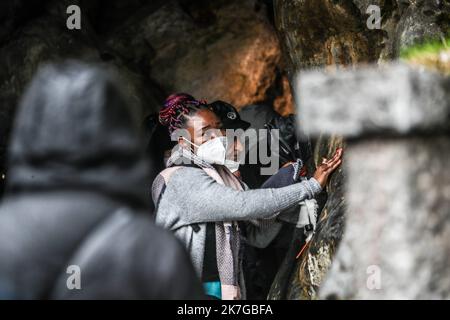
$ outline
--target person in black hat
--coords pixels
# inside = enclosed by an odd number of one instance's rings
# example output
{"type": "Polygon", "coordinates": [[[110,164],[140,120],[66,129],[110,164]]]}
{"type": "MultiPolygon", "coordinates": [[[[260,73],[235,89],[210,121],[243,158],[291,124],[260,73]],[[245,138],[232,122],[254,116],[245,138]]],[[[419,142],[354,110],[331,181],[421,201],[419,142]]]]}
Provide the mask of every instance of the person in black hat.
{"type": "Polygon", "coordinates": [[[250,127],[250,123],[246,121],[242,120],[236,108],[232,105],[221,100],[217,100],[209,104],[210,109],[220,118],[222,124],[225,129],[239,129],[246,130],[250,127]]]}
{"type": "MultiPolygon", "coordinates": [[[[294,230],[292,226],[283,224],[276,222],[267,232],[265,239],[272,239],[265,248],[257,248],[250,245],[245,245],[244,250],[243,268],[245,276],[248,280],[247,284],[248,299],[265,299],[268,293],[273,280],[278,269],[290,244],[290,239],[294,230]],[[279,234],[281,230],[288,232],[285,236],[279,234]]],[[[254,180],[256,173],[260,171],[260,164],[255,164],[251,165],[246,163],[240,166],[240,170],[232,172],[245,183],[251,185],[251,188],[268,188],[270,185],[275,188],[294,183],[294,168],[300,164],[291,165],[301,158],[301,154],[300,145],[296,138],[295,121],[294,115],[283,117],[275,112],[272,116],[261,125],[260,129],[267,128],[269,135],[266,140],[261,138],[260,142],[267,143],[270,151],[271,132],[274,128],[279,130],[279,148],[280,168],[285,167],[267,180],[267,185],[260,183],[259,187],[255,185],[254,180]]],[[[238,129],[247,130],[251,125],[249,122],[242,120],[237,110],[231,104],[221,101],[215,101],[209,105],[211,110],[220,118],[224,129],[238,129]]],[[[248,236],[247,233],[251,233],[254,228],[251,224],[244,222],[240,224],[244,239],[248,236]]],[[[297,174],[300,175],[299,169],[297,174]]]]}
{"type": "MultiPolygon", "coordinates": [[[[240,115],[236,108],[232,105],[226,102],[219,100],[213,102],[208,105],[211,110],[219,117],[222,123],[223,129],[242,130],[242,132],[246,130],[250,127],[250,123],[241,119],[240,115]]],[[[233,158],[235,165],[228,166],[232,173],[237,177],[242,180],[241,173],[239,169],[240,165],[239,166],[240,155],[244,150],[243,146],[236,135],[234,138],[233,154],[233,158]]]]}

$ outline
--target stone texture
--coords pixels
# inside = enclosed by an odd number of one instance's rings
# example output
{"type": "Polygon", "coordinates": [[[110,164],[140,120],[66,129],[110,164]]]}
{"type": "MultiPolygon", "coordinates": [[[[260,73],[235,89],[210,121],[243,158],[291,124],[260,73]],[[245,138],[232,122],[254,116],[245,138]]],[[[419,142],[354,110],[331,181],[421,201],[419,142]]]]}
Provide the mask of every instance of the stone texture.
{"type": "MultiPolygon", "coordinates": [[[[327,272],[344,230],[345,214],[344,184],[346,172],[340,167],[331,177],[325,192],[317,197],[320,215],[317,225],[317,231],[309,246],[297,260],[296,257],[302,247],[302,229],[294,233],[292,244],[274,281],[268,296],[270,300],[291,299],[316,299],[319,287],[327,272]]],[[[346,147],[344,142],[340,136],[321,136],[316,140],[312,162],[307,164],[309,172],[313,171],[315,166],[321,162],[322,157],[329,157],[340,147],[346,147]]]]}
{"type": "MultiPolygon", "coordinates": [[[[326,66],[331,69],[354,64],[368,62],[377,60],[380,50],[377,45],[379,34],[365,31],[363,27],[365,23],[355,6],[347,1],[336,4],[331,1],[284,1],[278,0],[274,2],[275,8],[275,23],[280,36],[283,51],[285,55],[288,74],[291,80],[296,73],[305,68],[313,68],[326,66]]],[[[300,251],[300,235],[296,234],[297,238],[293,242],[292,254],[287,254],[286,259],[273,284],[269,295],[269,299],[315,299],[322,280],[325,276],[344,231],[345,211],[345,199],[343,193],[345,177],[345,171],[341,169],[332,176],[326,188],[326,193],[320,199],[321,212],[315,237],[299,259],[295,259],[296,254],[300,251]],[[281,282],[289,278],[286,289],[281,282]]],[[[338,147],[344,146],[342,138],[337,136],[322,136],[314,141],[315,146],[314,159],[306,163],[311,173],[323,157],[329,158],[338,147]]],[[[298,113],[300,119],[304,116],[298,113]]]]}
{"type": "Polygon", "coordinates": [[[291,76],[297,71],[304,68],[327,66],[332,69],[339,65],[349,65],[362,62],[385,61],[398,57],[401,51],[407,47],[432,39],[440,40],[447,34],[450,27],[450,5],[449,1],[407,0],[346,0],[342,1],[326,0],[306,0],[300,1],[274,0],[275,22],[280,35],[283,51],[287,58],[288,71],[291,76]],[[368,29],[366,23],[369,16],[366,12],[369,5],[378,5],[381,10],[381,29],[368,29]]]}
{"type": "MultiPolygon", "coordinates": [[[[9,133],[18,99],[39,65],[48,61],[70,58],[102,63],[118,70],[135,102],[143,106],[143,113],[155,112],[168,94],[177,91],[186,91],[200,98],[221,99],[234,103],[239,107],[248,104],[261,102],[270,105],[276,100],[276,108],[286,113],[293,111],[293,104],[283,67],[278,40],[269,18],[268,7],[264,1],[252,0],[239,1],[173,0],[169,1],[159,0],[152,1],[140,0],[127,1],[59,0],[38,1],[32,0],[16,0],[0,2],[0,115],[0,174],[4,173],[5,155],[9,133]],[[70,31],[66,28],[66,9],[71,3],[81,6],[82,20],[82,29],[70,31]]],[[[0,196],[4,181],[0,180],[0,196]]]]}
{"type": "Polygon", "coordinates": [[[411,0],[407,1],[403,0],[396,0],[400,9],[400,19],[395,31],[396,35],[396,40],[393,48],[394,52],[398,53],[403,49],[418,43],[422,42],[423,39],[442,39],[446,34],[450,25],[450,3],[445,0],[434,1],[422,0],[411,0]]]}
{"type": "Polygon", "coordinates": [[[287,115],[296,113],[295,105],[288,78],[284,75],[282,78],[281,92],[278,94],[276,94],[276,97],[273,102],[273,109],[283,116],[287,116],[287,115]]]}
{"type": "Polygon", "coordinates": [[[447,135],[421,138],[371,139],[349,144],[345,160],[348,177],[346,192],[348,204],[348,212],[346,218],[346,230],[331,269],[320,291],[320,298],[357,299],[450,299],[450,202],[450,170],[447,159],[450,155],[450,140],[447,135]],[[377,290],[372,284],[373,268],[379,273],[380,286],[377,290]]]}
{"type": "MultiPolygon", "coordinates": [[[[102,62],[120,69],[135,97],[149,110],[155,110],[165,95],[174,90],[193,90],[194,94],[210,99],[221,98],[238,104],[255,103],[265,99],[283,113],[289,113],[293,110],[284,68],[292,75],[304,68],[328,66],[329,70],[366,62],[382,61],[397,57],[402,48],[410,44],[420,42],[426,37],[440,38],[449,28],[449,1],[405,0],[380,0],[383,17],[382,30],[368,30],[365,25],[367,4],[376,4],[377,0],[300,0],[275,0],[275,21],[285,58],[285,66],[281,62],[278,49],[274,48],[274,35],[265,13],[264,1],[184,0],[174,1],[154,0],[111,1],[106,6],[104,1],[63,0],[50,1],[17,0],[0,3],[0,123],[0,173],[3,169],[7,137],[17,101],[25,85],[40,63],[53,59],[73,57],[102,62]],[[68,32],[65,28],[65,6],[74,3],[83,7],[83,32],[68,32]],[[200,91],[201,85],[209,91],[205,94],[200,91]]],[[[287,262],[288,267],[280,271],[280,278],[289,279],[288,291],[273,297],[306,298],[314,298],[342,236],[345,217],[343,190],[346,173],[344,169],[336,173],[327,187],[328,200],[321,215],[317,234],[310,247],[298,261],[293,259],[287,262]]],[[[312,169],[322,156],[328,157],[342,142],[342,138],[322,136],[316,143],[315,159],[308,164],[312,169]]],[[[294,245],[291,250],[295,255],[299,248],[294,245]]]]}
{"type": "Polygon", "coordinates": [[[366,12],[369,5],[378,5],[381,10],[382,20],[380,33],[382,36],[379,40],[379,45],[381,49],[379,55],[381,61],[397,57],[403,49],[422,42],[425,39],[442,39],[446,34],[450,25],[450,2],[443,0],[434,1],[424,0],[353,0],[352,2],[355,4],[364,20],[367,20],[368,16],[366,12]]]}
{"type": "Polygon", "coordinates": [[[221,6],[203,3],[205,14],[209,19],[199,27],[199,22],[192,18],[178,1],[168,1],[161,8],[150,14],[137,23],[126,24],[118,34],[111,35],[109,44],[124,56],[133,55],[136,59],[147,60],[149,76],[163,87],[166,92],[188,92],[196,97],[211,100],[221,99],[232,103],[238,107],[266,100],[268,90],[276,80],[277,69],[280,64],[281,53],[277,37],[273,28],[267,20],[267,14],[264,7],[255,7],[255,1],[233,1],[221,6]],[[129,46],[149,49],[130,52],[129,46]]]}
{"type": "Polygon", "coordinates": [[[298,77],[296,84],[297,99],[299,107],[299,113],[302,114],[301,125],[306,131],[313,135],[317,135],[321,133],[342,135],[351,138],[360,138],[366,135],[402,135],[420,132],[431,132],[445,130],[450,130],[450,79],[444,77],[439,74],[401,64],[396,64],[380,67],[368,67],[359,69],[355,71],[342,71],[330,74],[318,71],[304,72],[298,77]]]}
{"type": "MultiPolygon", "coordinates": [[[[381,63],[397,57],[406,46],[422,42],[430,38],[437,39],[441,38],[449,28],[450,18],[450,6],[448,1],[398,0],[343,0],[339,1],[327,0],[304,0],[300,1],[274,0],[275,26],[279,33],[282,48],[291,82],[296,74],[306,69],[325,67],[327,71],[345,68],[350,68],[354,65],[375,62],[381,63]],[[366,25],[367,17],[366,10],[371,3],[380,5],[382,17],[381,30],[369,30],[366,25]]],[[[295,266],[281,268],[268,297],[275,299],[285,298],[302,299],[315,299],[319,288],[342,237],[344,230],[346,198],[343,194],[344,179],[347,174],[345,168],[332,178],[332,184],[327,187],[329,200],[325,204],[320,219],[318,231],[312,241],[311,246],[298,260],[292,259],[286,263],[295,266]],[[288,294],[279,290],[282,286],[277,281],[290,278],[291,285],[287,288],[288,294]],[[334,183],[341,187],[333,188],[334,183]]],[[[334,136],[330,138],[323,136],[316,142],[315,159],[331,156],[341,138],[334,136]]],[[[299,90],[295,93],[299,98],[304,93],[299,90]]],[[[327,118],[327,122],[340,120],[327,118]]],[[[299,112],[300,120],[305,115],[299,112]]],[[[309,163],[310,167],[314,168],[314,163],[309,163]]],[[[347,113],[352,116],[352,112],[347,113]]]]}
{"type": "Polygon", "coordinates": [[[275,22],[280,35],[283,50],[287,57],[288,71],[291,76],[300,69],[322,66],[347,65],[359,62],[366,62],[376,60],[381,49],[377,44],[381,41],[381,34],[377,32],[370,32],[365,27],[365,22],[357,7],[350,1],[313,0],[295,1],[276,0],[274,4],[275,8],[275,22]]]}

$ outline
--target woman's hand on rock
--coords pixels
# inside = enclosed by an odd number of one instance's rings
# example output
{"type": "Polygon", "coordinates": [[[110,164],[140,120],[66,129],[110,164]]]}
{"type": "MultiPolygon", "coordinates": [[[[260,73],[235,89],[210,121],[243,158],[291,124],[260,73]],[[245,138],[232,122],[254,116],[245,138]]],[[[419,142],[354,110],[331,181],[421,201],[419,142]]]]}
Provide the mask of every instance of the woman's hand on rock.
{"type": "Polygon", "coordinates": [[[317,167],[315,172],[313,176],[320,184],[323,188],[325,187],[329,177],[332,172],[341,164],[342,160],[342,156],[343,150],[342,148],[337,148],[336,152],[332,158],[330,159],[323,158],[322,163],[317,167]]]}

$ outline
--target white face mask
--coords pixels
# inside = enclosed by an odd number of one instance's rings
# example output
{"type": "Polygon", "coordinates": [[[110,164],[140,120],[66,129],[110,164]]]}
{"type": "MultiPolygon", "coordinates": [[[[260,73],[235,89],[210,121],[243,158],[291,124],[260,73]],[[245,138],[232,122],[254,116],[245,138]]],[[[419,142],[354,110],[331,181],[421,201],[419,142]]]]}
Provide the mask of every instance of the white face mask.
{"type": "Polygon", "coordinates": [[[227,145],[228,145],[226,137],[220,137],[211,140],[203,144],[199,147],[197,151],[197,155],[207,162],[211,164],[218,164],[226,166],[232,173],[236,172],[239,168],[240,163],[226,158],[227,152],[227,145]],[[218,140],[215,143],[214,140],[218,140]]]}
{"type": "Polygon", "coordinates": [[[237,170],[239,163],[231,160],[226,159],[227,149],[228,144],[226,136],[222,136],[210,140],[206,142],[199,146],[191,142],[183,137],[184,140],[198,148],[196,155],[206,162],[210,164],[215,164],[224,165],[228,167],[233,172],[237,170]]]}

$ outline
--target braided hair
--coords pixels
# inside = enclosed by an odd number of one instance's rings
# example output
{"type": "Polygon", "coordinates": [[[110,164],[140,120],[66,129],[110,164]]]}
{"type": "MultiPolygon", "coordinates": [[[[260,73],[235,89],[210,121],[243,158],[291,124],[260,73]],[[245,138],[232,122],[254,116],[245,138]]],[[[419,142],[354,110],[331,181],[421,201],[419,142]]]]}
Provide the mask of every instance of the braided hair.
{"type": "Polygon", "coordinates": [[[173,94],[168,97],[165,102],[159,113],[159,121],[162,125],[167,126],[170,134],[177,129],[184,128],[186,123],[188,119],[187,116],[192,115],[202,109],[207,109],[208,107],[207,102],[203,100],[197,100],[192,96],[188,94],[184,93],[180,93],[176,94],[173,94]]]}

